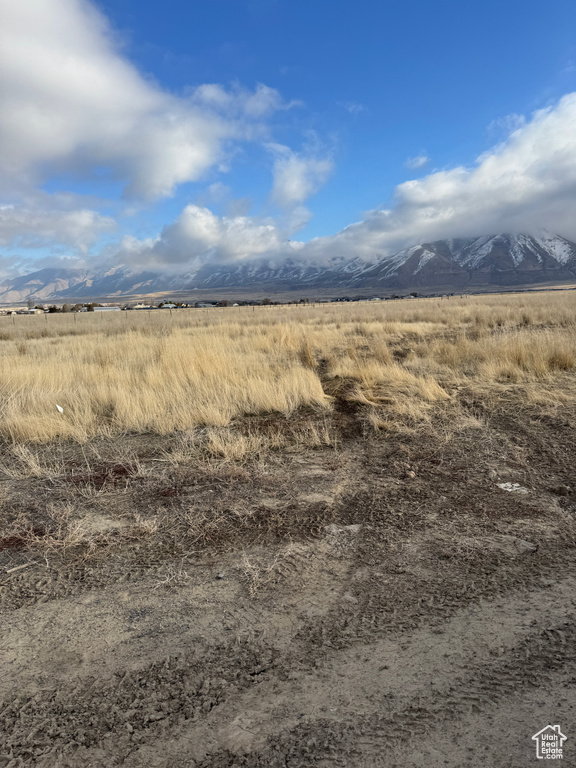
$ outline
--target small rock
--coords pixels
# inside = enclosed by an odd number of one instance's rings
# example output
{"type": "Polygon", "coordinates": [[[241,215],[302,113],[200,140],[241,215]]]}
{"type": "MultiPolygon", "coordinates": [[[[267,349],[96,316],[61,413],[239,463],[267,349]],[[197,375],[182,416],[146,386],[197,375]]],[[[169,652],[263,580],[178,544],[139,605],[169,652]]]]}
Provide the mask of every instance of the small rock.
{"type": "Polygon", "coordinates": [[[406,472],[406,477],[410,479],[414,479],[416,476],[415,472],[411,470],[406,472]]]}
{"type": "Polygon", "coordinates": [[[553,493],[560,496],[566,496],[570,494],[570,490],[571,490],[568,486],[564,485],[560,485],[552,489],[553,493]]]}
{"type": "Polygon", "coordinates": [[[224,579],[224,574],[222,573],[218,573],[216,577],[216,579],[220,580],[224,579]]]}
{"type": "Polygon", "coordinates": [[[498,474],[494,469],[490,469],[489,471],[488,469],[487,475],[490,480],[496,480],[498,476],[498,474]]]}
{"type": "Polygon", "coordinates": [[[130,722],[127,722],[125,725],[128,732],[129,733],[133,733],[134,730],[133,727],[130,722]]]}

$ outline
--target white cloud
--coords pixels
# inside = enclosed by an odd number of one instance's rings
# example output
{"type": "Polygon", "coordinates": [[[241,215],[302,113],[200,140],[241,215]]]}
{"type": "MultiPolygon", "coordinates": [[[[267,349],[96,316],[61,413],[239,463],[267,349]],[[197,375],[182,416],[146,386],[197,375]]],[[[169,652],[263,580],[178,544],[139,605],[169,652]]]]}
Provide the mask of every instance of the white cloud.
{"type": "Polygon", "coordinates": [[[406,166],[411,169],[418,169],[423,167],[429,163],[430,159],[426,154],[420,154],[420,155],[413,157],[407,159],[405,163],[406,166]]]}
{"type": "Polygon", "coordinates": [[[308,243],[305,250],[310,260],[322,259],[327,252],[370,259],[393,252],[412,243],[452,237],[464,237],[505,232],[529,232],[546,229],[576,240],[576,92],[564,96],[556,105],[537,111],[525,122],[514,120],[514,129],[506,140],[478,158],[474,166],[436,172],[417,180],[406,181],[395,189],[395,204],[391,209],[372,211],[363,222],[351,225],[334,236],[316,239],[308,243]]]}
{"type": "Polygon", "coordinates": [[[29,208],[10,205],[0,205],[0,246],[12,248],[38,248],[64,245],[73,248],[81,253],[86,253],[89,247],[104,233],[113,231],[117,225],[114,219],[101,215],[95,211],[87,209],[69,210],[29,208]]]}
{"type": "Polygon", "coordinates": [[[253,92],[243,88],[237,84],[227,91],[219,84],[204,84],[188,92],[190,98],[193,102],[222,111],[228,116],[247,116],[253,118],[260,118],[268,116],[277,111],[290,109],[296,106],[300,106],[302,102],[295,100],[288,102],[284,101],[278,91],[263,84],[258,84],[253,92]]]}
{"type": "Polygon", "coordinates": [[[333,161],[327,157],[320,157],[314,152],[297,153],[285,146],[278,144],[269,144],[268,148],[275,155],[274,173],[273,199],[280,207],[288,209],[300,206],[306,199],[319,190],[327,180],[333,169],[333,161]]]}
{"type": "MultiPolygon", "coordinates": [[[[91,204],[58,206],[47,200],[30,204],[32,187],[54,172],[71,172],[89,177],[105,167],[125,185],[126,195],[149,200],[171,194],[179,183],[200,179],[209,168],[226,168],[237,141],[260,141],[271,152],[274,176],[272,198],[284,211],[278,222],[247,217],[248,200],[229,201],[228,216],[218,218],[207,208],[191,205],[153,241],[125,239],[121,253],[134,263],[181,266],[199,260],[230,261],[264,255],[282,259],[296,248],[286,240],[311,216],[303,203],[327,181],[334,167],[329,153],[313,140],[299,152],[270,141],[266,121],[274,112],[291,108],[274,89],[259,84],[254,91],[208,83],[177,97],[141,75],[122,53],[106,20],[89,0],[0,0],[0,45],[3,61],[0,71],[0,184],[9,200],[22,199],[21,205],[0,208],[0,244],[21,247],[72,246],[82,253],[115,223],[92,209],[91,204]]],[[[545,228],[576,240],[576,92],[526,119],[516,114],[493,122],[489,130],[503,140],[471,165],[435,172],[397,186],[392,208],[373,211],[363,220],[331,236],[298,245],[300,257],[314,262],[334,256],[373,258],[418,241],[545,228]]],[[[228,190],[213,183],[206,200],[228,203],[228,190]]],[[[410,168],[423,168],[429,158],[423,153],[406,161],[410,168]]],[[[343,107],[356,114],[360,105],[347,101],[343,107]]]]}
{"type": "Polygon", "coordinates": [[[0,166],[6,190],[35,184],[53,170],[89,174],[96,168],[107,167],[126,184],[126,195],[150,199],[171,194],[177,184],[199,179],[207,169],[224,161],[228,140],[252,139],[262,134],[259,121],[276,110],[289,107],[275,90],[260,84],[253,93],[237,87],[228,92],[218,85],[204,85],[182,98],[163,91],[157,85],[143,77],[121,53],[104,16],[87,0],[0,0],[0,45],[4,62],[0,71],[0,166]]]}
{"type": "MultiPolygon", "coordinates": [[[[351,225],[331,237],[317,238],[305,244],[288,242],[290,234],[306,223],[309,212],[296,202],[305,198],[314,186],[307,176],[314,164],[300,163],[301,157],[283,147],[272,148],[280,165],[275,190],[288,209],[282,221],[261,221],[245,216],[218,217],[206,208],[188,206],[174,224],[167,226],[157,240],[143,243],[134,240],[127,258],[132,264],[181,270],[184,265],[265,258],[277,264],[288,257],[310,263],[332,263],[357,256],[370,261],[379,256],[390,254],[410,244],[452,237],[465,237],[506,232],[527,232],[546,229],[576,240],[576,94],[569,94],[554,106],[535,113],[529,121],[514,130],[506,141],[480,157],[472,167],[457,167],[403,183],[396,188],[394,206],[389,209],[371,211],[363,221],[351,225]]],[[[321,176],[329,171],[323,166],[321,176]]]]}
{"type": "Polygon", "coordinates": [[[140,241],[133,237],[125,238],[117,258],[136,267],[177,271],[198,266],[207,262],[228,262],[277,255],[288,247],[285,238],[273,221],[267,220],[260,221],[246,216],[218,217],[207,208],[189,204],[174,223],[165,227],[159,237],[154,240],[140,241]]]}

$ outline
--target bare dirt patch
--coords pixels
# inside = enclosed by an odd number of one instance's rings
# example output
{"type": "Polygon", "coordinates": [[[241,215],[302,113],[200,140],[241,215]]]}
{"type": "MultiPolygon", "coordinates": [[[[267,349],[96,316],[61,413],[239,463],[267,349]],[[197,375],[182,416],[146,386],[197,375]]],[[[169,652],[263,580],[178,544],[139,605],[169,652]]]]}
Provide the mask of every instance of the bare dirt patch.
{"type": "MultiPolygon", "coordinates": [[[[339,766],[525,766],[536,757],[531,735],[549,723],[561,723],[570,738],[576,710],[576,497],[573,469],[576,458],[574,381],[568,375],[560,384],[564,398],[555,405],[527,404],[522,387],[504,387],[494,396],[463,389],[425,424],[375,432],[368,420],[371,406],[343,399],[329,418],[335,444],[292,450],[289,445],[237,461],[185,455],[180,438],[136,435],[87,443],[37,446],[34,473],[27,473],[9,443],[2,446],[0,557],[0,766],[171,768],[339,766]],[[498,486],[516,483],[528,492],[512,493],[498,486]]],[[[278,416],[238,424],[247,434],[269,435],[283,427],[278,416]]],[[[319,428],[319,416],[302,414],[300,425],[319,428]]],[[[575,749],[566,741],[566,765],[575,749]]]]}

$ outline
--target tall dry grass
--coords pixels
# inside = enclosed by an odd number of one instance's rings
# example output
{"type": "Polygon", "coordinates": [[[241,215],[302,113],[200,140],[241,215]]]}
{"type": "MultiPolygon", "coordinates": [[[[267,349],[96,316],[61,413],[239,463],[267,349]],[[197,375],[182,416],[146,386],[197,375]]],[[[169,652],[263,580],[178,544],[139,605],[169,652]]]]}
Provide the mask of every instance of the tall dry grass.
{"type": "MultiPolygon", "coordinates": [[[[418,418],[450,398],[451,388],[472,382],[495,386],[526,382],[543,382],[576,366],[576,304],[572,292],[527,295],[495,295],[479,297],[336,305],[184,310],[170,314],[161,312],[36,316],[0,317],[0,435],[14,441],[47,441],[57,438],[87,439],[94,435],[152,431],[163,434],[203,426],[221,429],[244,414],[279,413],[287,416],[304,406],[327,412],[338,397],[384,409],[391,419],[396,413],[418,418]]],[[[226,439],[213,433],[213,454],[233,450],[217,442],[226,439]]]]}

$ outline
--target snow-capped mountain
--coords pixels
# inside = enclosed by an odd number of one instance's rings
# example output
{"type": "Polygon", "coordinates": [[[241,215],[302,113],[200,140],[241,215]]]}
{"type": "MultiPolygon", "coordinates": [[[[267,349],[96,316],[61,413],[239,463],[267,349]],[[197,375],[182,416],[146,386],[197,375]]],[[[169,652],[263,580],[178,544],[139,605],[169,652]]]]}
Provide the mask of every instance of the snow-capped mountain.
{"type": "Polygon", "coordinates": [[[85,286],[91,280],[89,271],[80,270],[58,269],[45,268],[27,275],[5,280],[0,283],[0,303],[7,304],[15,304],[23,302],[30,298],[41,300],[58,296],[63,292],[70,290],[77,286],[85,286]]]}
{"type": "Polygon", "coordinates": [[[390,256],[379,259],[377,263],[364,269],[353,278],[352,287],[371,289],[381,286],[393,288],[451,286],[458,288],[488,286],[509,286],[572,280],[576,277],[576,244],[562,237],[548,233],[536,235],[519,234],[515,235],[504,234],[465,239],[450,239],[415,245],[390,256]]]}
{"type": "Polygon", "coordinates": [[[353,256],[349,259],[335,258],[320,266],[293,259],[278,265],[262,260],[232,264],[205,265],[196,270],[178,275],[146,271],[120,266],[94,273],[85,270],[45,269],[0,283],[0,304],[16,304],[29,300],[62,302],[86,299],[116,299],[166,292],[208,290],[221,294],[227,290],[270,293],[303,290],[315,290],[337,294],[350,291],[380,293],[392,290],[467,288],[494,286],[516,286],[576,279],[576,244],[558,235],[541,233],[537,235],[517,234],[502,234],[473,238],[449,239],[415,245],[385,257],[374,256],[372,264],[353,256]]]}

